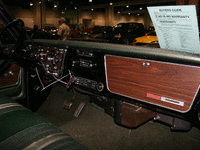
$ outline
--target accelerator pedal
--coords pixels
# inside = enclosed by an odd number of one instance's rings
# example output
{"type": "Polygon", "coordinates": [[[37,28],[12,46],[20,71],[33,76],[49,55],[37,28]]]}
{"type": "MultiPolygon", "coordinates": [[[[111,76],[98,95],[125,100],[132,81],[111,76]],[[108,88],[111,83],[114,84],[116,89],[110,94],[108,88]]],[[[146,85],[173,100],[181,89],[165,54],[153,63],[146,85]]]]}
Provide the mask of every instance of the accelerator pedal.
{"type": "Polygon", "coordinates": [[[83,108],[84,107],[86,102],[81,102],[77,108],[73,116],[77,118],[81,112],[83,108]]]}

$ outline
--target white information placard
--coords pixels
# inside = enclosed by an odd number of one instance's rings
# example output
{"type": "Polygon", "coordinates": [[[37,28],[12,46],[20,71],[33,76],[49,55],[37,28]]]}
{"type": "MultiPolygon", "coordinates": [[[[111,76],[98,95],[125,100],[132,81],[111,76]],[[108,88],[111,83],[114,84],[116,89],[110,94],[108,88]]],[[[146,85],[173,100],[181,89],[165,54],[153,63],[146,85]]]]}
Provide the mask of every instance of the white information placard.
{"type": "Polygon", "coordinates": [[[154,25],[159,42],[161,48],[165,49],[183,51],[185,52],[196,53],[200,54],[199,37],[199,32],[195,5],[178,5],[174,6],[165,6],[147,7],[148,10],[151,18],[154,25]]]}

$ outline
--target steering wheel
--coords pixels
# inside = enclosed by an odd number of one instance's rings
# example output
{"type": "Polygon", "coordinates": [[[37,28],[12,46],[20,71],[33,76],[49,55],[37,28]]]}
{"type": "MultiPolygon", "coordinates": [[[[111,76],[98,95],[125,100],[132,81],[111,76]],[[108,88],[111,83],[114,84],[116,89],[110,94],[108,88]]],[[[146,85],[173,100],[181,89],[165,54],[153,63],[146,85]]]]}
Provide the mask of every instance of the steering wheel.
{"type": "Polygon", "coordinates": [[[15,52],[15,51],[19,51],[23,45],[23,42],[25,38],[24,23],[21,19],[15,19],[12,21],[4,27],[0,33],[1,36],[3,32],[4,32],[15,25],[18,25],[20,30],[20,33],[17,40],[16,39],[16,43],[14,44],[15,45],[6,49],[6,52],[8,56],[7,57],[2,63],[0,66],[0,75],[4,74],[7,69],[8,69],[10,65],[10,61],[12,56],[15,52]]]}

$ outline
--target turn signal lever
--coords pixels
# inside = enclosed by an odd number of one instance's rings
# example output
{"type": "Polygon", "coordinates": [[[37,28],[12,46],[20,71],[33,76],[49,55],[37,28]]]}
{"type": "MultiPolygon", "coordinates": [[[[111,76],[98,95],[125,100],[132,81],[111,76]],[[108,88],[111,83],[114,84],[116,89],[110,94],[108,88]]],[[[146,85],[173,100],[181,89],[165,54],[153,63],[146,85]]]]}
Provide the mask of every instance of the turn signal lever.
{"type": "Polygon", "coordinates": [[[69,88],[71,84],[75,81],[75,78],[74,77],[70,77],[70,79],[67,84],[66,87],[67,88],[69,88]]]}

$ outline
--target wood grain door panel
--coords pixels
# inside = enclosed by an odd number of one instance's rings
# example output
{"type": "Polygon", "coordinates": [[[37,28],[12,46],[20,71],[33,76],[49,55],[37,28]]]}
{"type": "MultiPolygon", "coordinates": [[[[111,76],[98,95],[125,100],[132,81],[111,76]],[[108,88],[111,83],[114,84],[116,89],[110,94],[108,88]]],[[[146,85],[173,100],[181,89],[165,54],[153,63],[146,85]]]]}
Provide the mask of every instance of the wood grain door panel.
{"type": "Polygon", "coordinates": [[[182,112],[187,112],[191,107],[199,89],[200,81],[200,68],[198,67],[176,64],[154,61],[141,59],[137,59],[122,57],[106,55],[105,58],[106,72],[107,86],[110,92],[111,92],[131,98],[163,107],[182,112]]]}

